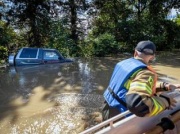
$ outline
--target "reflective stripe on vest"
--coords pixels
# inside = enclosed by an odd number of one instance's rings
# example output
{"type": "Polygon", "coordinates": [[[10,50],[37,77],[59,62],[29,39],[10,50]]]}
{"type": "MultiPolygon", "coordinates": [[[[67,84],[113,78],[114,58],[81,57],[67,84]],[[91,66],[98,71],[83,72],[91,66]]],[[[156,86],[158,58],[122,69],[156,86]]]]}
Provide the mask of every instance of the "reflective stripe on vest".
{"type": "Polygon", "coordinates": [[[154,79],[154,84],[152,90],[153,88],[153,91],[151,95],[154,95],[156,92],[156,87],[157,79],[157,75],[153,68],[151,66],[147,66],[147,67],[150,71],[154,73],[155,78],[154,79]]]}
{"type": "Polygon", "coordinates": [[[154,107],[149,116],[153,116],[158,114],[163,111],[163,107],[160,105],[158,101],[156,101],[152,96],[152,99],[154,103],[154,107]]]}
{"type": "Polygon", "coordinates": [[[142,62],[138,60],[133,58],[129,58],[129,59],[121,61],[122,62],[117,63],[114,70],[108,87],[105,91],[104,93],[104,97],[108,104],[112,107],[116,107],[122,112],[126,111],[127,109],[126,107],[119,103],[119,101],[114,97],[113,97],[112,93],[109,92],[108,88],[112,89],[112,90],[121,100],[125,102],[125,96],[127,92],[127,90],[124,86],[124,85],[129,78],[130,78],[132,74],[138,70],[143,68],[147,68],[147,65],[142,62]]]}

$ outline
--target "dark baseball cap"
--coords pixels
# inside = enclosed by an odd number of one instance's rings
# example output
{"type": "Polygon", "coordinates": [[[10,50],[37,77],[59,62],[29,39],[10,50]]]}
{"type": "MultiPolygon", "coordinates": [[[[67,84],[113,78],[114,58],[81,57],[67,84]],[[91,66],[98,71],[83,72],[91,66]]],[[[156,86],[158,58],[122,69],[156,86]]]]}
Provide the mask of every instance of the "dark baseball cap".
{"type": "Polygon", "coordinates": [[[140,41],[137,45],[135,49],[136,50],[143,53],[147,55],[154,55],[156,51],[156,47],[154,43],[150,41],[140,41]]]}

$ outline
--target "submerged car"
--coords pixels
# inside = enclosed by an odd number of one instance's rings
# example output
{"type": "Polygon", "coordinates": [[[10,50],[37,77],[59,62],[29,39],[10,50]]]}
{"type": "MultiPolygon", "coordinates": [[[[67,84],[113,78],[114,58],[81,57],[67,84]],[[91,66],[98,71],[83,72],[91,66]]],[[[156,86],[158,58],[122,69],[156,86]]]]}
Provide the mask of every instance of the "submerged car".
{"type": "Polygon", "coordinates": [[[32,65],[49,64],[58,63],[73,62],[73,60],[72,59],[64,58],[59,51],[55,49],[41,48],[36,48],[24,47],[19,50],[17,54],[13,55],[12,53],[9,57],[8,60],[10,66],[15,66],[32,65]]]}

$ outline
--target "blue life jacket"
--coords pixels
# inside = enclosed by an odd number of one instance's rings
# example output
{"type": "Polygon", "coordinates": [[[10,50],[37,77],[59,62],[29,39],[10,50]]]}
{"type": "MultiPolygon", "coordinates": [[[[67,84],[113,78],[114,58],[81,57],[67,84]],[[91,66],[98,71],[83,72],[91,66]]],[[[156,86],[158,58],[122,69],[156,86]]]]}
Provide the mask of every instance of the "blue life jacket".
{"type": "Polygon", "coordinates": [[[110,107],[115,107],[121,112],[123,112],[127,110],[126,104],[125,101],[125,96],[128,91],[129,90],[125,88],[124,85],[127,81],[132,75],[134,73],[138,70],[147,67],[147,65],[142,62],[138,60],[133,58],[129,58],[129,59],[124,60],[116,64],[115,68],[111,77],[111,79],[108,87],[105,91],[104,93],[104,97],[107,103],[108,103],[110,107]]]}

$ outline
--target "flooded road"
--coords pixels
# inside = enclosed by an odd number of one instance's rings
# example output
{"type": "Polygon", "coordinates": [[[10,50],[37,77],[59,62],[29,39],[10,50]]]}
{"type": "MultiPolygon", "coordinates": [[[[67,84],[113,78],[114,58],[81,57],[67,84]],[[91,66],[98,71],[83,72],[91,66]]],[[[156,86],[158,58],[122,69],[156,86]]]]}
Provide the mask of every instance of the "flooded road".
{"type": "MultiPolygon", "coordinates": [[[[130,57],[131,56],[120,56],[116,58],[109,57],[105,58],[85,59],[76,58],[74,63],[50,65],[34,66],[0,69],[0,133],[7,134],[31,134],[29,133],[38,134],[76,134],[82,131],[86,128],[101,122],[101,112],[103,100],[102,95],[109,82],[113,70],[116,63],[121,60],[130,57]]],[[[159,76],[159,80],[176,83],[180,82],[180,54],[172,55],[168,58],[160,57],[153,65],[159,76]]]]}

